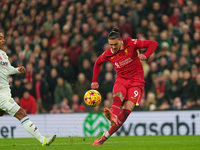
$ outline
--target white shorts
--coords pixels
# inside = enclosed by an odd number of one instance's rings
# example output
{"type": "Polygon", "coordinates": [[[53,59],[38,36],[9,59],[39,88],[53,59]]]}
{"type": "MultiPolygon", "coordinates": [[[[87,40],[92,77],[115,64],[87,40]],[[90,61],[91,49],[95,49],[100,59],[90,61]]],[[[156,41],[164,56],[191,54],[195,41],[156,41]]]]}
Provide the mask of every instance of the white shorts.
{"type": "Polygon", "coordinates": [[[20,107],[14,100],[11,96],[10,90],[9,92],[5,93],[0,93],[0,109],[3,110],[13,116],[17,113],[16,112],[20,109],[20,107]]]}

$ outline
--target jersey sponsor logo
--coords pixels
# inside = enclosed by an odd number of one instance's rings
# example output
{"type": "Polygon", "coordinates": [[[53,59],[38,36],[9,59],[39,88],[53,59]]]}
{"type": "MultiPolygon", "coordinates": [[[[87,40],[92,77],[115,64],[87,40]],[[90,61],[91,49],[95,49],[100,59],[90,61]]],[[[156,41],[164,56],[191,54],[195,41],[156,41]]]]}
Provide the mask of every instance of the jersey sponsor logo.
{"type": "Polygon", "coordinates": [[[128,58],[120,62],[119,63],[115,62],[115,66],[118,68],[120,68],[120,67],[133,61],[132,58],[128,58]]]}
{"type": "Polygon", "coordinates": [[[0,61],[0,65],[7,66],[8,64],[8,62],[6,62],[0,61]]]}
{"type": "Polygon", "coordinates": [[[0,60],[2,60],[2,57],[0,55],[0,60]]]}
{"type": "Polygon", "coordinates": [[[120,64],[118,65],[122,66],[129,63],[133,61],[132,58],[128,58],[124,60],[118,63],[120,64]]]}
{"type": "Polygon", "coordinates": [[[108,130],[110,127],[109,123],[108,121],[102,113],[90,113],[86,118],[83,125],[84,135],[85,136],[101,136],[103,132],[108,130]]]}

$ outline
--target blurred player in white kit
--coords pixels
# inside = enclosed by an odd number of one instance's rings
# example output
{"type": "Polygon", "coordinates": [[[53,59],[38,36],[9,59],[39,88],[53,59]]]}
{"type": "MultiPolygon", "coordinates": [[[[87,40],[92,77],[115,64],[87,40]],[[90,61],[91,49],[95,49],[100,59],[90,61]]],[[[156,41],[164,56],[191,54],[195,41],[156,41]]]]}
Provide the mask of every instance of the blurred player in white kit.
{"type": "Polygon", "coordinates": [[[33,122],[29,120],[29,119],[26,113],[14,100],[11,96],[11,92],[9,82],[9,75],[15,74],[18,73],[24,73],[27,71],[26,70],[23,66],[16,68],[14,68],[10,63],[7,54],[3,50],[4,43],[5,41],[3,33],[0,32],[0,116],[1,116],[6,112],[11,115],[17,118],[21,123],[26,131],[29,133],[39,141],[42,143],[42,146],[48,146],[55,140],[56,136],[56,135],[49,137],[48,138],[41,135],[39,131],[33,122]]]}

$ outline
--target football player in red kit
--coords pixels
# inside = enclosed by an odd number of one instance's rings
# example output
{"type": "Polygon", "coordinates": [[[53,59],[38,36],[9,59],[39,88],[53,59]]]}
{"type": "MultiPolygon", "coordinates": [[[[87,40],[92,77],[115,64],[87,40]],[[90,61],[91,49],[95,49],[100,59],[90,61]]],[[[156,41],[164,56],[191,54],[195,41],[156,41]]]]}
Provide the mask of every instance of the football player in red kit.
{"type": "Polygon", "coordinates": [[[113,101],[111,109],[105,108],[104,113],[106,117],[111,123],[111,127],[108,132],[105,132],[102,137],[94,141],[93,145],[101,145],[114,133],[120,128],[127,118],[135,106],[138,106],[141,100],[143,93],[145,80],[144,82],[143,74],[144,74],[142,65],[140,61],[146,60],[150,55],[154,52],[158,45],[159,44],[155,41],[146,40],[142,41],[138,39],[133,39],[129,38],[125,40],[122,40],[117,28],[115,26],[108,36],[108,41],[110,48],[100,55],[96,61],[93,71],[93,78],[91,88],[97,90],[99,87],[98,81],[98,77],[102,63],[108,61],[110,61],[114,66],[117,72],[117,77],[113,89],[113,101]],[[139,54],[137,49],[141,49],[143,48],[148,48],[144,54],[139,54]],[[122,109],[120,113],[120,106],[122,106],[122,109]]]}

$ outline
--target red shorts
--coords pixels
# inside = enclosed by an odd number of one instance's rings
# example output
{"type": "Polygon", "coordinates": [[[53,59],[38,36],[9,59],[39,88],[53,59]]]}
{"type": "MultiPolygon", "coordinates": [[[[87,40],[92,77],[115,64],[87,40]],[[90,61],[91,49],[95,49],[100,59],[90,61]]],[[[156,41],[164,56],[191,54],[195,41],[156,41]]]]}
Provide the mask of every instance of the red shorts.
{"type": "Polygon", "coordinates": [[[144,90],[144,83],[142,83],[138,82],[125,79],[118,77],[115,82],[113,89],[113,94],[118,92],[122,93],[124,97],[124,101],[130,100],[131,101],[135,103],[136,105],[136,103],[140,104],[143,94],[144,90]]]}

